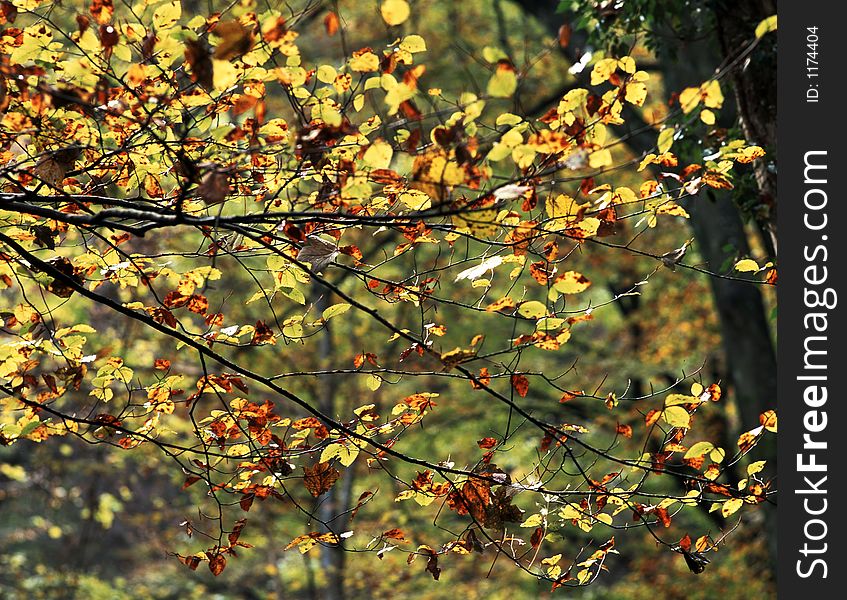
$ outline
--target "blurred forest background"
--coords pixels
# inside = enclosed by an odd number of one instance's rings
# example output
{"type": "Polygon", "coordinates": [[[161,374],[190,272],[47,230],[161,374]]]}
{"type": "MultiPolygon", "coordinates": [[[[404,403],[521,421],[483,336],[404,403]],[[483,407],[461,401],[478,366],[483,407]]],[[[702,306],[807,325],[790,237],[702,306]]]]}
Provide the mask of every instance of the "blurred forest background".
{"type": "MultiPolygon", "coordinates": [[[[141,599],[328,598],[327,568],[340,559],[342,576],[334,585],[349,598],[547,598],[550,587],[486,556],[451,562],[435,582],[420,564],[406,566],[406,553],[368,554],[282,551],[290,539],[304,532],[303,515],[285,504],[261,503],[261,526],[247,530],[241,540],[252,544],[215,579],[206,568],[190,571],[167,553],[195,550],[183,524],[196,518],[200,485],[181,490],[185,476],[151,444],[126,453],[69,437],[47,444],[24,442],[0,450],[0,595],[4,598],[141,599]]],[[[584,78],[597,56],[631,54],[651,76],[648,101],[636,117],[646,124],[661,119],[669,110],[667,100],[687,86],[699,85],[727,62],[760,21],[775,11],[766,1],[733,3],[720,0],[575,2],[494,0],[414,0],[405,29],[426,38],[428,71],[422,87],[437,86],[453,97],[467,91],[482,93],[491,74],[486,55],[503,51],[522,72],[512,113],[541,116],[584,78]]],[[[753,286],[696,273],[660,269],[638,296],[628,296],[596,313],[588,336],[578,336],[562,352],[533,354],[527,369],[561,375],[564,389],[602,387],[645,395],[701,368],[703,381],[720,381],[727,399],[708,414],[704,434],[733,446],[745,423],[773,404],[775,296],[770,286],[753,286]]],[[[679,554],[660,550],[643,528],[616,537],[621,555],[610,559],[610,572],[589,588],[561,592],[579,598],[671,599],[774,598],[772,509],[747,516],[701,576],[692,574],[679,554]]],[[[652,248],[674,249],[696,238],[685,262],[724,273],[741,257],[775,258],[775,167],[770,159],[737,175],[733,191],[705,191],[689,206],[690,226],[649,230],[641,240],[652,248]]],[[[715,126],[701,123],[675,143],[675,152],[699,157],[711,138],[745,135],[775,157],[775,35],[739,61],[723,84],[726,103],[715,126]]],[[[377,0],[291,1],[301,52],[316,63],[343,61],[348,49],[389,44],[397,33],[384,24],[377,0]],[[339,32],[329,36],[325,20],[329,12],[339,16],[339,32]]],[[[249,356],[258,370],[317,370],[337,356],[352,357],[364,348],[400,353],[364,320],[334,319],[319,352],[300,352],[296,344],[249,356]]],[[[431,434],[417,436],[408,450],[425,456],[434,444],[447,455],[457,440],[476,440],[502,428],[503,415],[481,402],[457,402],[433,414],[425,424],[431,434]]],[[[572,258],[572,265],[599,283],[586,292],[598,306],[630,287],[657,262],[649,257],[598,249],[572,258]]],[[[423,388],[448,392],[442,379],[427,384],[410,379],[372,391],[359,378],[311,379],[291,383],[309,397],[321,398],[339,415],[368,401],[380,403],[383,394],[400,397],[423,388]]],[[[94,324],[102,341],[119,353],[152,356],[174,355],[140,326],[112,321],[104,308],[88,306],[77,318],[94,324]]],[[[394,501],[391,492],[379,495],[357,515],[356,527],[420,529],[433,515],[394,501]]],[[[369,485],[367,468],[357,463],[335,489],[337,502],[350,507],[369,485]]],[[[518,436],[498,463],[512,470],[532,461],[538,447],[537,434],[518,436]]],[[[718,534],[736,523],[714,514],[690,512],[672,527],[681,534],[689,528],[718,534]]],[[[617,416],[590,401],[571,405],[575,422],[613,425],[617,416]]],[[[481,325],[450,316],[450,306],[442,306],[440,317],[450,324],[450,337],[467,342],[481,325]]],[[[616,163],[638,157],[652,145],[633,135],[614,148],[616,163]]],[[[214,1],[182,0],[184,18],[221,9],[214,1]]],[[[243,270],[232,269],[218,287],[237,289],[252,285],[243,270]]],[[[612,181],[638,189],[643,176],[631,168],[617,171],[612,181]]],[[[526,405],[543,414],[549,405],[529,392],[526,405]]],[[[284,112],[284,98],[270,98],[268,113],[284,112]]],[[[440,290],[461,299],[468,289],[440,290]]],[[[504,325],[488,335],[510,337],[504,325]]],[[[393,311],[415,310],[410,305],[394,305],[393,311]]],[[[451,458],[461,464],[466,458],[458,451],[451,458]]],[[[265,0],[239,0],[245,7],[265,0]]],[[[141,241],[154,247],[163,238],[141,241]]]]}

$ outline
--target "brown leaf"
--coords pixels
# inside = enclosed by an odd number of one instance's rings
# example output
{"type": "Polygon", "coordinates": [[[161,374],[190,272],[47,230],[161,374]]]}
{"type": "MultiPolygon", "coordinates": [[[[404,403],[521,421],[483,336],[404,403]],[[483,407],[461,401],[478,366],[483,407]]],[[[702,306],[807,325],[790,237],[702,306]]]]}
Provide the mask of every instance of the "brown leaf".
{"type": "Polygon", "coordinates": [[[487,386],[491,384],[491,379],[490,374],[487,367],[482,367],[479,372],[476,381],[471,380],[471,385],[473,389],[483,389],[483,386],[487,386]]]}
{"type": "Polygon", "coordinates": [[[478,446],[482,449],[489,449],[494,448],[497,444],[497,440],[492,437],[485,437],[477,442],[478,446]]]}
{"type": "Polygon", "coordinates": [[[218,169],[211,169],[206,173],[197,189],[198,196],[204,200],[207,204],[212,205],[224,203],[231,191],[228,174],[218,169]]]}
{"type": "Polygon", "coordinates": [[[241,499],[239,503],[240,507],[243,511],[248,512],[252,505],[256,495],[251,493],[246,495],[241,499]]]}
{"type": "Polygon", "coordinates": [[[426,571],[430,573],[434,580],[438,580],[440,575],[441,570],[438,566],[438,560],[437,553],[429,547],[418,548],[420,552],[429,556],[426,567],[426,571]]]}
{"type": "Polygon", "coordinates": [[[333,262],[340,252],[336,245],[326,241],[317,236],[308,236],[306,241],[302,246],[297,255],[297,260],[306,263],[310,263],[312,272],[319,273],[323,272],[326,267],[333,262]]]}
{"type": "Polygon", "coordinates": [[[230,60],[247,53],[252,49],[255,41],[251,30],[244,26],[238,21],[234,20],[232,21],[218,22],[211,34],[221,39],[214,49],[214,58],[220,60],[230,60]]]}
{"type": "Polygon", "coordinates": [[[199,294],[194,294],[189,297],[187,304],[188,310],[197,314],[204,315],[208,309],[209,305],[208,299],[204,296],[199,294]]]}
{"type": "Polygon", "coordinates": [[[316,498],[331,489],[339,477],[340,473],[327,462],[322,463],[317,463],[313,468],[305,467],[304,484],[311,494],[316,498]]]}
{"type": "Polygon", "coordinates": [[[120,33],[111,25],[104,25],[106,24],[100,26],[99,31],[101,44],[104,49],[111,49],[120,41],[120,33]]]}
{"type": "Polygon", "coordinates": [[[357,503],[350,516],[351,522],[355,517],[359,510],[368,500],[372,495],[373,497],[373,492],[369,491],[365,491],[358,497],[357,503]]]}
{"type": "Polygon", "coordinates": [[[491,494],[490,485],[487,481],[478,479],[469,479],[458,489],[454,489],[448,496],[447,501],[450,508],[460,515],[470,514],[476,522],[481,523],[485,521],[486,515],[486,507],[491,504],[491,494]]]}
{"type": "Polygon", "coordinates": [[[255,327],[254,335],[251,341],[251,345],[274,344],[277,342],[272,329],[267,324],[262,321],[257,321],[255,327]]]}
{"type": "Polygon", "coordinates": [[[659,419],[661,417],[662,411],[656,409],[649,411],[645,417],[645,422],[648,427],[654,425],[659,419]]]}
{"type": "Polygon", "coordinates": [[[722,390],[718,384],[711,384],[706,390],[709,394],[709,399],[714,402],[719,401],[722,395],[722,390]]]}
{"type": "Polygon", "coordinates": [[[195,40],[186,40],[186,47],[184,52],[186,61],[188,63],[192,80],[207,90],[213,89],[213,66],[210,49],[202,42],[195,40]]]}
{"type": "Polygon", "coordinates": [[[217,576],[221,574],[225,568],[226,564],[226,559],[224,555],[220,553],[217,553],[209,558],[209,568],[213,575],[217,576]]]}
{"type": "Polygon", "coordinates": [[[177,555],[178,560],[187,566],[190,570],[196,570],[199,565],[201,561],[199,557],[194,555],[190,556],[183,556],[177,555]]]}
{"type": "MultiPolygon", "coordinates": [[[[71,262],[66,257],[56,257],[48,261],[52,267],[78,284],[82,284],[82,278],[76,272],[71,262]]],[[[47,291],[61,298],[69,298],[74,292],[76,288],[59,278],[54,278],[47,286],[47,291]]]]}

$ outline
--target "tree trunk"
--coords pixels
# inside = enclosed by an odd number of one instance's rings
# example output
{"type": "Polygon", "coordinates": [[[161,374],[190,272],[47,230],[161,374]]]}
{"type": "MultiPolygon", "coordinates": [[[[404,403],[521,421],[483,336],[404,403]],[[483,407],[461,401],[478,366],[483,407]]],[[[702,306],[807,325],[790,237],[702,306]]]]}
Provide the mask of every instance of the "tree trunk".
{"type": "MultiPolygon", "coordinates": [[[[324,577],[324,583],[320,597],[324,600],[344,600],[346,596],[344,575],[345,559],[345,552],[341,544],[334,546],[325,546],[321,547],[320,563],[324,577]]],[[[349,485],[347,481],[352,475],[351,469],[345,469],[336,485],[331,488],[321,500],[318,510],[320,522],[330,524],[337,533],[339,525],[337,516],[346,511],[349,500],[349,485]]],[[[336,386],[334,376],[330,375],[318,376],[318,404],[322,413],[335,417],[339,411],[336,405],[336,386]]],[[[334,345],[331,332],[328,325],[320,335],[319,346],[319,356],[316,362],[320,370],[332,364],[334,345]]],[[[329,305],[329,293],[316,283],[313,288],[313,299],[317,314],[321,314],[329,305]]],[[[328,527],[322,526],[322,531],[329,531],[328,527]]]]}

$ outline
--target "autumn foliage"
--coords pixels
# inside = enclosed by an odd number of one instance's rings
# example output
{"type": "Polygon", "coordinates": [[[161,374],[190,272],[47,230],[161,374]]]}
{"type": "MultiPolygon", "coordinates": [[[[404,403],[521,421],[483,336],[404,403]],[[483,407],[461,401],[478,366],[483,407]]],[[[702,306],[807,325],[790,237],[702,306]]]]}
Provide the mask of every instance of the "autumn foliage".
{"type": "MultiPolygon", "coordinates": [[[[170,550],[188,569],[206,568],[222,578],[280,510],[302,524],[275,544],[293,553],[364,550],[382,559],[391,549],[436,580],[461,561],[505,561],[556,588],[590,585],[608,569],[618,541],[635,528],[649,533],[663,551],[678,553],[693,573],[702,573],[720,545],[732,542],[733,515],[755,510],[775,492],[766,463],[756,458],[756,444],[778,430],[775,411],[747,424],[734,446],[719,440],[710,424],[728,396],[706,370],[689,369],[640,394],[618,377],[590,379],[572,364],[620,303],[663,280],[705,274],[773,285],[773,265],[749,259],[719,273],[705,269],[688,253],[686,202],[699,202],[708,190],[732,189],[735,173],[766,155],[761,147],[738,136],[720,138],[712,155],[693,163],[674,152],[688,128],[712,126],[726,99],[721,77],[682,90],[649,126],[654,152],[634,157],[621,147],[626,110],[642,111],[658,87],[633,55],[605,56],[586,66],[587,86],[575,86],[535,115],[515,102],[530,65],[492,46],[478,52],[488,78],[477,91],[449,92],[428,64],[428,41],[409,28],[415,6],[403,0],[380,1],[379,16],[393,40],[347,45],[344,60],[317,62],[297,33],[314,20],[328,40],[345,34],[345,19],[333,10],[293,10],[280,3],[239,2],[193,14],[178,0],[59,2],[13,0],[0,9],[0,187],[0,445],[53,444],[69,436],[131,454],[154,448],[195,504],[190,546],[170,550]],[[594,257],[632,269],[631,285],[610,295],[594,257]],[[678,531],[675,525],[690,511],[720,514],[725,530],[678,531]]],[[[569,45],[569,26],[553,44],[569,45]]]]}

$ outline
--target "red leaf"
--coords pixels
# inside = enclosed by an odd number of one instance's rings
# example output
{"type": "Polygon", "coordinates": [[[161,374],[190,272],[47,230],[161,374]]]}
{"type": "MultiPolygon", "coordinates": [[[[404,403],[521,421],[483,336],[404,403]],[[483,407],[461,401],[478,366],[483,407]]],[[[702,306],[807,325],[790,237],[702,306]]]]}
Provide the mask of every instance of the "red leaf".
{"type": "Polygon", "coordinates": [[[201,479],[201,478],[202,477],[193,475],[187,477],[182,487],[183,491],[189,487],[201,479]]]}
{"type": "Polygon", "coordinates": [[[544,531],[542,527],[535,528],[535,530],[532,536],[531,535],[530,543],[533,548],[537,548],[540,544],[543,538],[544,531]]]}
{"type": "Polygon", "coordinates": [[[681,548],[687,552],[690,551],[691,545],[691,539],[690,537],[687,533],[679,542],[679,544],[680,548],[681,548]]]}
{"type": "Polygon", "coordinates": [[[569,43],[572,31],[572,27],[568,24],[564,24],[559,28],[558,35],[558,42],[561,48],[566,48],[569,43]]]}
{"type": "Polygon", "coordinates": [[[494,448],[497,444],[497,439],[490,437],[485,437],[477,442],[478,446],[482,449],[489,449],[494,448]]]}

